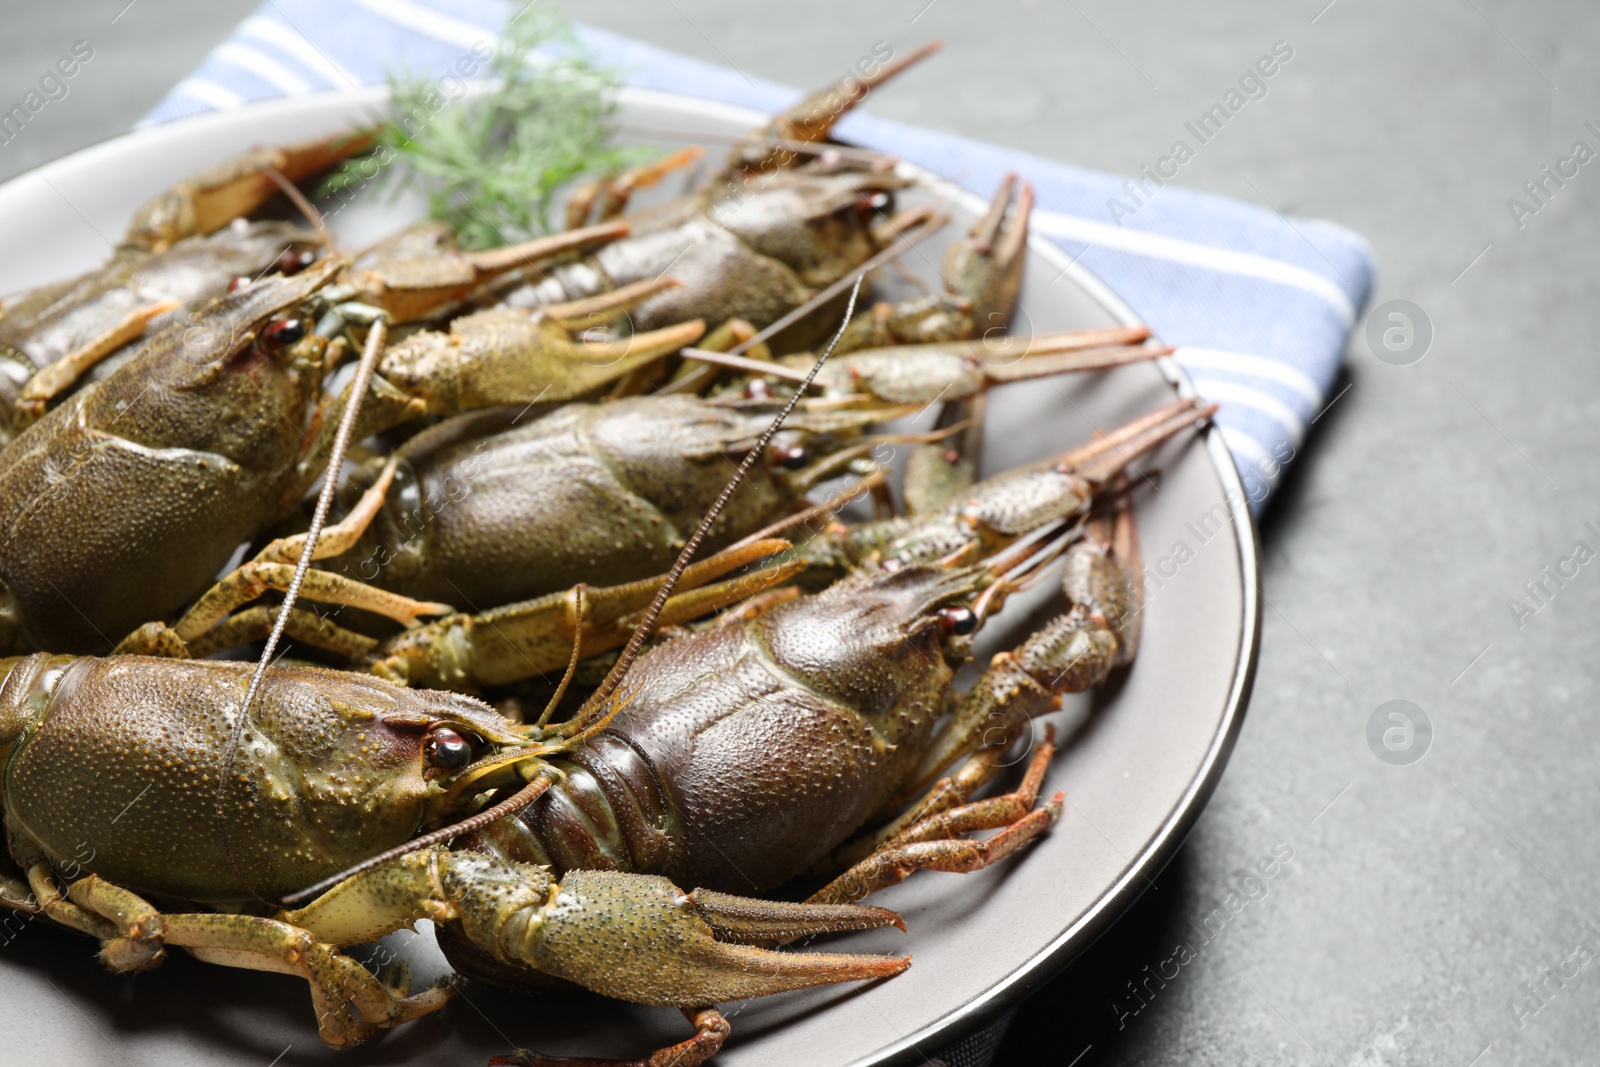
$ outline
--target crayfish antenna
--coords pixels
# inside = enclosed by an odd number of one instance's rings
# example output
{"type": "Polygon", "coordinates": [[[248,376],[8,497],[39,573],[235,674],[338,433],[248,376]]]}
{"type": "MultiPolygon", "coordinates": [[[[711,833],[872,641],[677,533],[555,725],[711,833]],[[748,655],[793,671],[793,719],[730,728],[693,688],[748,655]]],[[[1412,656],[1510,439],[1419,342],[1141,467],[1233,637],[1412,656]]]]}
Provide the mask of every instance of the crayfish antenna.
{"type": "Polygon", "coordinates": [[[325,249],[331,253],[336,251],[336,242],[322,214],[293,182],[277,168],[264,163],[260,168],[261,173],[274,183],[299,212],[303,215],[317,233],[325,249]]]}
{"type": "Polygon", "coordinates": [[[744,458],[683,548],[617,661],[576,718],[586,718],[609,701],[635,660],[643,644],[653,631],[661,612],[702,542],[753,464],[796,406],[835,348],[853,314],[866,273],[866,266],[856,271],[855,280],[840,327],[807,376],[744,458]]]}
{"type": "Polygon", "coordinates": [[[566,692],[575,674],[581,658],[587,610],[586,584],[580,582],[573,589],[575,619],[573,643],[571,657],[561,680],[540,717],[534,725],[534,731],[543,731],[566,692]]]}

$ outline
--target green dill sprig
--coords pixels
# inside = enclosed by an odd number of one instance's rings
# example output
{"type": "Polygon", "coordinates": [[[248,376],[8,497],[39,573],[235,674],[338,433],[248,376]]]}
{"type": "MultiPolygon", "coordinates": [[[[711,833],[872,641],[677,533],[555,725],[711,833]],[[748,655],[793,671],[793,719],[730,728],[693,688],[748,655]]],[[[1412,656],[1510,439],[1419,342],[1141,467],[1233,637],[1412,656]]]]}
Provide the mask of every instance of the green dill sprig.
{"type": "MultiPolygon", "coordinates": [[[[405,73],[391,73],[392,117],[383,116],[374,132],[374,155],[392,159],[399,186],[419,188],[428,198],[430,216],[451,226],[463,248],[486,248],[550,234],[557,194],[579,180],[616,171],[643,161],[646,151],[613,146],[616,76],[578,48],[569,24],[559,14],[531,5],[504,30],[489,62],[489,74],[502,83],[492,92],[453,101],[442,100],[440,82],[405,73]],[[559,47],[548,53],[538,51],[551,44],[559,47]]],[[[370,155],[341,164],[325,181],[319,193],[338,193],[366,183],[373,175],[370,155]]]]}

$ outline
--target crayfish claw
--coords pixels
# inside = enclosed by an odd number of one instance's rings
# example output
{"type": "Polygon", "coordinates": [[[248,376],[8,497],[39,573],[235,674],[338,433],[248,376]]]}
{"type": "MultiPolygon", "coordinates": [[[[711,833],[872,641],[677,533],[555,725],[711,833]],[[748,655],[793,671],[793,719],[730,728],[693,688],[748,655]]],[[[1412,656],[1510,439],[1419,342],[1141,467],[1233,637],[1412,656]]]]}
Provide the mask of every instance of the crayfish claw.
{"type": "Polygon", "coordinates": [[[165,959],[164,930],[158,929],[112,939],[103,943],[98,957],[112,972],[123,973],[150,970],[160,965],[165,959]]]}
{"type": "Polygon", "coordinates": [[[109,920],[118,928],[119,935],[102,940],[101,961],[114,972],[131,972],[151,969],[163,961],[168,924],[162,913],[140,896],[91,874],[67,887],[67,897],[78,907],[109,920]]]}
{"type": "Polygon", "coordinates": [[[949,245],[942,271],[948,291],[971,301],[975,332],[981,337],[1008,323],[1018,299],[1026,257],[1025,250],[1033,199],[1032,187],[1009,172],[1002,180],[986,214],[972,227],[967,236],[949,245]]]}

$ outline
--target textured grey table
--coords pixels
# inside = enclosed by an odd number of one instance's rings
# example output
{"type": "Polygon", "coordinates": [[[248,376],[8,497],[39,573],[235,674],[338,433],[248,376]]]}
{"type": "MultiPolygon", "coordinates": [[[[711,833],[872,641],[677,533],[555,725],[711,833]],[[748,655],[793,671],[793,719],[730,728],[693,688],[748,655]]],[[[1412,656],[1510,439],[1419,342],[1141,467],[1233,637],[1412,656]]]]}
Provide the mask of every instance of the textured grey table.
{"type": "MultiPolygon", "coordinates": [[[[1593,639],[1600,612],[1600,533],[1600,475],[1594,468],[1600,377],[1594,353],[1600,165],[1589,165],[1518,220],[1506,203],[1581,140],[1599,150],[1600,19],[1593,5],[1466,0],[1307,0],[1216,4],[945,0],[757,5],[735,0],[588,0],[582,18],[686,53],[803,86],[831,77],[876,40],[946,39],[948,52],[872,102],[881,113],[1116,172],[1136,172],[1279,38],[1293,43],[1296,56],[1258,103],[1183,170],[1184,183],[1353,226],[1374,243],[1381,271],[1375,302],[1404,297],[1423,307],[1435,332],[1430,352],[1412,366],[1383,365],[1356,338],[1345,393],[1318,421],[1290,484],[1261,527],[1266,556],[1264,647],[1251,711],[1228,773],[1182,854],[1109,936],[1030,1001],[1002,1052],[1001,1063],[1447,1065],[1578,1064],[1600,1059],[1600,978],[1594,827],[1600,822],[1593,639]],[[1380,763],[1366,741],[1369,717],[1391,698],[1415,702],[1433,723],[1432,748],[1408,767],[1380,763]],[[1245,881],[1249,868],[1293,852],[1270,881],[1245,881]]],[[[127,0],[73,5],[0,1],[0,102],[16,101],[52,60],[83,38],[97,50],[69,91],[0,150],[0,179],[127,128],[255,3],[139,0],[112,23],[127,0]]]]}

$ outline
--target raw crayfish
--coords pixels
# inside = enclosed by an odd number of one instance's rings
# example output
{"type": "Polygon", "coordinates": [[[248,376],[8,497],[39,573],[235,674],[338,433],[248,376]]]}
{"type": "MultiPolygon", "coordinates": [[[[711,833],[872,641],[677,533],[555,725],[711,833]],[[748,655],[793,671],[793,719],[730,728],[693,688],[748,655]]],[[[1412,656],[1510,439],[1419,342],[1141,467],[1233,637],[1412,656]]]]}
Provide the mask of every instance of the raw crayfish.
{"type": "Polygon", "coordinates": [[[241,223],[216,235],[187,237],[159,253],[125,248],[105,266],[72,279],[39,288],[7,303],[0,311],[0,446],[44,413],[49,402],[94,368],[101,371],[121,364],[151,329],[225,291],[238,277],[254,278],[273,268],[288,275],[310,264],[317,239],[314,233],[280,222],[241,223]]]}
{"type": "Polygon", "coordinates": [[[904,959],[773,952],[753,946],[811,934],[899,923],[894,914],[850,903],[921,868],[979,870],[1038,836],[1059,813],[1059,800],[1032,808],[1050,745],[1042,746],[1020,791],[968,804],[1031,717],[1055,707],[1055,694],[1089,686],[1130,658],[1137,642],[1137,552],[1126,507],[1070,546],[1071,518],[1135,456],[1210,413],[1185,401],[1048,467],[1072,491],[1053,501],[1010,478],[984,487],[990,506],[967,527],[969,548],[989,558],[970,565],[897,552],[857,568],[833,588],[661,644],[634,665],[628,697],[593,701],[564,725],[519,727],[465,696],[424,693],[313,667],[268,669],[255,713],[240,724],[248,667],[203,661],[35,656],[12,661],[0,691],[0,752],[10,853],[25,877],[3,885],[5,901],[101,939],[106,963],[125,971],[155,965],[170,942],[210,962],[300,974],[310,982],[325,1039],[344,1045],[443,1005],[447,986],[413,995],[388,987],[339,950],[428,917],[442,926],[445,949],[463,970],[503,981],[552,975],[622,999],[683,1008],[697,1032],[674,1052],[693,1064],[712,1054],[729,1031],[715,1002],[899,972],[904,959]],[[956,698],[948,684],[982,621],[1064,547],[1073,610],[994,663],[971,694],[956,698]],[[829,856],[866,824],[893,816],[921,795],[922,801],[863,844],[867,854],[806,905],[726,896],[717,887],[770,888],[829,856]],[[271,911],[261,905],[410,841],[414,848],[342,879],[301,908],[271,911]],[[106,802],[83,776],[148,780],[153,787],[132,807],[106,802]],[[94,872],[61,890],[52,872],[82,839],[95,843],[94,872]],[[414,836],[467,815],[450,849],[414,836]],[[160,911],[145,895],[250,913],[160,911]],[[193,843],[175,864],[164,845],[175,839],[193,843]],[[1002,833],[981,843],[960,835],[997,826],[1002,833]],[[239,747],[217,744],[236,730],[239,747]]]}
{"type": "MultiPolygon", "coordinates": [[[[854,902],[920,868],[975,871],[1034,841],[1059,813],[1059,798],[1034,807],[1052,742],[1040,745],[1018,790],[974,802],[1034,717],[1131,660],[1139,642],[1138,550],[1121,472],[1128,460],[1208,416],[1209,409],[1181,402],[1052,462],[969,486],[961,477],[928,492],[918,514],[820,531],[792,558],[716,582],[785,546],[769,537],[737,543],[681,575],[652,580],[705,503],[666,484],[658,507],[679,526],[648,552],[620,549],[638,582],[542,598],[533,632],[545,658],[489,646],[488,633],[531,607],[518,603],[373,639],[303,615],[290,635],[337,651],[382,678],[301,666],[264,667],[256,703],[244,665],[170,658],[64,656],[171,613],[204,589],[229,552],[293,510],[314,479],[343,400],[321,392],[351,325],[378,351],[388,320],[431,320],[482,290],[481,261],[434,275],[420,304],[401,270],[375,279],[331,258],[292,277],[256,282],[194,313],[212,328],[203,358],[188,362],[170,326],[122,369],[71,397],[0,455],[0,512],[11,508],[0,572],[7,585],[0,645],[52,651],[0,662],[0,787],[15,875],[0,877],[0,900],[100,939],[105,962],[125,971],[156,965],[170,943],[214,963],[298,974],[309,982],[324,1038],[343,1046],[444,1005],[449,985],[414,994],[342,951],[428,917],[460,971],[520,984],[554,976],[617,998],[682,1008],[696,1034],[650,1059],[689,1067],[715,1054],[730,1030],[716,1002],[900,972],[905,959],[775,951],[798,936],[900,924],[895,914],[854,902]],[[127,453],[181,453],[177,466],[151,466],[144,508],[171,529],[112,513],[88,538],[118,564],[53,604],[84,598],[100,622],[62,623],[43,585],[71,572],[78,547],[37,548],[52,492],[101,492],[127,453]],[[400,688],[387,679],[476,690],[558,665],[624,641],[630,644],[600,691],[566,722],[513,723],[469,696],[400,688]],[[968,696],[949,686],[977,628],[1059,556],[1071,609],[992,664],[968,696]],[[733,896],[823,869],[838,876],[804,905],[733,896]],[[753,601],[635,656],[658,620],[687,621],[757,593],[753,601]],[[150,795],[117,812],[94,785],[108,776],[150,780],[150,795]],[[82,838],[96,842],[92,874],[60,884],[82,838]],[[282,420],[238,399],[245,388],[268,390],[282,420]],[[307,883],[326,883],[300,908],[279,905],[307,883]],[[816,593],[781,587],[804,563],[816,593]],[[176,561],[151,555],[174,539],[187,547],[176,561]],[[140,386],[166,394],[139,416],[140,386]],[[333,339],[307,326],[334,320],[333,339]]],[[[703,323],[680,321],[730,261],[772,260],[777,296],[734,285],[701,308],[712,325],[747,317],[744,339],[858,267],[915,219],[884,223],[887,167],[827,161],[794,169],[742,151],[713,191],[625,238],[710,249],[717,265],[682,284],[593,269],[606,253],[552,271],[537,313],[500,305],[410,332],[383,356],[358,436],[428,413],[553,398],[521,365],[490,371],[481,389],[456,372],[551,345],[579,349],[578,326],[631,307],[636,327],[663,315],[663,335],[604,339],[642,360],[556,393],[581,397],[661,355],[699,337],[703,323]],[[773,229],[744,226],[738,211],[799,202],[773,229]]],[[[1003,269],[982,284],[854,319],[843,334],[856,349],[921,340],[941,348],[858,355],[783,437],[758,436],[788,363],[744,366],[743,399],[645,398],[554,411],[541,434],[666,404],[712,412],[738,430],[714,450],[774,460],[724,543],[773,518],[815,480],[859,458],[866,424],[925,392],[896,393],[924,372],[872,370],[907,355],[949,365],[954,400],[998,383],[968,339],[1014,301],[1021,237],[1006,237],[1003,269]]],[[[286,539],[217,585],[177,624],[140,626],[119,650],[194,655],[262,636],[280,614],[270,606],[232,613],[266,588],[283,588],[303,538],[286,539]]],[[[384,540],[360,541],[397,479],[401,501],[449,434],[449,424],[375,464],[361,497],[319,548],[355,564],[384,540]]],[[[448,607],[368,587],[355,576],[311,571],[306,595],[415,620],[448,607]]],[[[157,249],[215,221],[188,191],[137,227],[157,249]]],[[[1114,363],[1161,353],[1125,333],[1100,337],[1114,363]]],[[[1009,183],[972,239],[993,246],[1012,194],[1009,183]]],[[[805,348],[833,306],[826,302],[778,347],[805,348]]],[[[614,261],[649,262],[642,242],[614,261]]],[[[560,1062],[521,1052],[511,1062],[560,1062]]]]}
{"type": "MultiPolygon", "coordinates": [[[[0,650],[94,651],[108,649],[133,626],[166,615],[205,591],[237,546],[291,513],[320,472],[342,400],[324,394],[324,379],[348,346],[312,329],[324,308],[337,324],[353,305],[327,298],[344,265],[337,259],[321,261],[291,277],[268,277],[215,300],[183,321],[171,322],[147,341],[135,357],[109,376],[80,389],[0,452],[0,650]],[[51,533],[69,527],[79,535],[65,540],[51,533]]],[[[533,320],[526,312],[506,313],[514,322],[479,331],[457,319],[458,336],[476,337],[476,343],[434,345],[423,359],[415,351],[429,333],[416,334],[386,354],[362,414],[362,437],[433,411],[588,395],[628,370],[700,336],[698,322],[614,341],[579,342],[556,307],[533,320]]],[[[568,308],[578,323],[625,307],[644,287],[568,308]]],[[[568,235],[544,246],[560,250],[589,240],[568,235]]]]}

